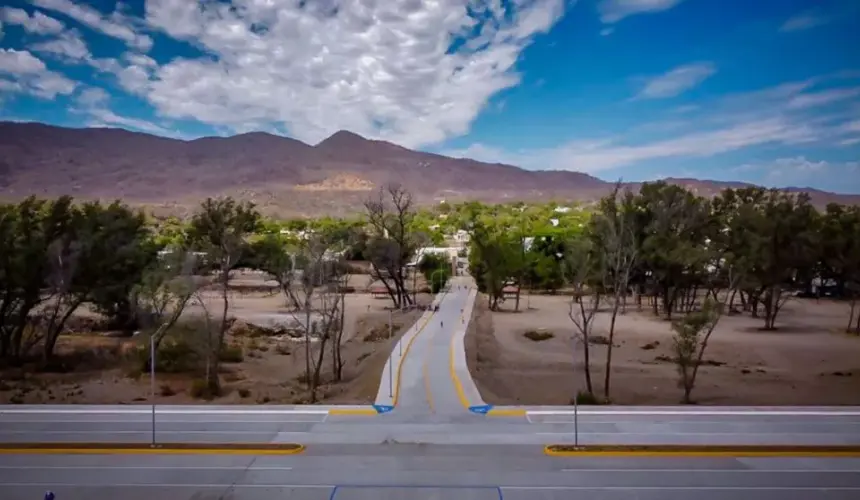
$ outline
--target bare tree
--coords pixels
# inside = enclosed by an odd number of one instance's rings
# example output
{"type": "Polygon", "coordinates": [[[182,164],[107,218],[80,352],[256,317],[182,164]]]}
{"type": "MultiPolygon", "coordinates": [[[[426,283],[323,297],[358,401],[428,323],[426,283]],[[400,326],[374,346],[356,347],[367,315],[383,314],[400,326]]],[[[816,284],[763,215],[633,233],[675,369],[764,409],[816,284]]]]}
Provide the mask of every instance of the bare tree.
{"type": "Polygon", "coordinates": [[[371,275],[374,279],[382,282],[393,302],[395,308],[401,308],[412,304],[413,299],[407,291],[405,270],[406,265],[417,250],[416,235],[411,230],[414,213],[412,196],[408,191],[398,185],[391,184],[385,189],[380,188],[376,196],[364,202],[369,224],[373,227],[374,234],[368,244],[368,255],[372,269],[371,275]]]}
{"type": "Polygon", "coordinates": [[[637,251],[633,214],[633,193],[626,191],[620,207],[618,197],[620,186],[620,181],[612,193],[601,202],[601,213],[596,216],[594,228],[600,255],[603,288],[611,293],[612,305],[604,377],[604,397],[608,400],[610,396],[611,368],[616,322],[621,305],[626,299],[632,270],[637,258],[637,251]]]}
{"type": "Polygon", "coordinates": [[[317,390],[321,381],[321,371],[328,341],[332,341],[332,355],[333,377],[336,381],[342,378],[343,361],[341,354],[342,340],[344,327],[345,293],[348,277],[342,261],[341,252],[344,243],[330,234],[322,233],[311,235],[300,244],[299,249],[300,261],[304,263],[300,272],[300,286],[298,290],[293,291],[301,305],[301,310],[292,312],[294,318],[304,331],[306,384],[311,402],[316,402],[317,390]]]}
{"type": "Polygon", "coordinates": [[[564,263],[565,278],[573,289],[573,295],[569,303],[569,317],[577,329],[575,336],[582,347],[584,359],[584,374],[587,391],[590,395],[594,394],[590,368],[590,340],[593,327],[593,321],[600,304],[600,291],[598,287],[589,286],[589,281],[593,278],[596,267],[596,260],[591,242],[583,238],[579,238],[570,242],[564,263]]]}

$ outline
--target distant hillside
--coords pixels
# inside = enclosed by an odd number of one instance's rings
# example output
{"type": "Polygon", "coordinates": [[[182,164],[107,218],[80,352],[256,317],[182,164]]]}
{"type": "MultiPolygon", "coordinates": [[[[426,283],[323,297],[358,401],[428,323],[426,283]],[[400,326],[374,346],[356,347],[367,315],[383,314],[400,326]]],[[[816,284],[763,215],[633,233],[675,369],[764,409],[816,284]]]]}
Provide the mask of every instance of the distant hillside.
{"type": "MultiPolygon", "coordinates": [[[[65,128],[36,123],[0,122],[0,191],[4,198],[17,199],[32,194],[48,196],[68,194],[81,198],[123,199],[177,213],[193,207],[206,196],[229,195],[257,202],[265,212],[313,215],[325,214],[340,215],[358,210],[372,188],[398,182],[411,191],[419,203],[430,203],[440,199],[457,200],[475,199],[486,202],[545,200],[593,200],[610,191],[612,184],[580,172],[554,171],[530,171],[509,165],[485,163],[410,150],[387,142],[369,140],[347,131],[338,132],[314,147],[293,139],[257,132],[228,137],[207,137],[188,142],[118,129],[98,128],[65,128]]],[[[667,179],[707,195],[743,184],[685,179],[667,179]]],[[[812,190],[811,194],[816,204],[860,202],[860,196],[839,195],[812,190]]]]}

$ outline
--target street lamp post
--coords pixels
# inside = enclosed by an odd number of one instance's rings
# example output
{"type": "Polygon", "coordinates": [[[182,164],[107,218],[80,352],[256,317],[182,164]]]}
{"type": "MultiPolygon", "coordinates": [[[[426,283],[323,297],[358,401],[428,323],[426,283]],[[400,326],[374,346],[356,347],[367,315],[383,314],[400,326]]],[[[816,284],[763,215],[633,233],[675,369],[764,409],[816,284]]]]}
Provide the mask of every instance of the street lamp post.
{"type": "Polygon", "coordinates": [[[156,385],[155,370],[156,362],[155,335],[150,335],[150,371],[151,393],[151,447],[156,447],[156,399],[155,401],[156,393],[156,385]]]}

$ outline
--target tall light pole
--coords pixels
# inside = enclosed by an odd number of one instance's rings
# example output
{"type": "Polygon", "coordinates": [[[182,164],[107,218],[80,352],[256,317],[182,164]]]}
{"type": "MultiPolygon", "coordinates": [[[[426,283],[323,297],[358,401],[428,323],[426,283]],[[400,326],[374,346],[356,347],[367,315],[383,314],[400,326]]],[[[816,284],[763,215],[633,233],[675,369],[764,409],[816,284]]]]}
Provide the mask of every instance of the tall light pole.
{"type": "Polygon", "coordinates": [[[156,399],[155,401],[156,393],[156,383],[155,372],[156,360],[155,339],[155,335],[150,335],[150,371],[151,393],[151,447],[155,447],[156,443],[156,399]]]}
{"type": "MultiPolygon", "coordinates": [[[[393,369],[392,354],[389,357],[389,397],[393,398],[393,369]]],[[[393,335],[392,314],[393,310],[389,310],[389,319],[388,323],[389,329],[389,342],[393,335]]]]}

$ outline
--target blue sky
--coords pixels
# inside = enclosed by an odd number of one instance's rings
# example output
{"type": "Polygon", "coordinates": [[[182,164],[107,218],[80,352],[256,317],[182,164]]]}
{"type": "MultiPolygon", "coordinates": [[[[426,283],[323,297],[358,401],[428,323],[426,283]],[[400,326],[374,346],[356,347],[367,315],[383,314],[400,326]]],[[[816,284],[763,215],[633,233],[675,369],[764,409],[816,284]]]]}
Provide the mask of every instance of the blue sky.
{"type": "Polygon", "coordinates": [[[207,135],[229,135],[256,130],[291,136],[312,144],[341,129],[433,152],[514,164],[525,168],[581,170],[605,179],[646,180],[670,176],[749,181],[772,186],[806,186],[846,193],[860,193],[860,2],[853,0],[407,0],[238,0],[228,1],[156,0],[117,2],[110,0],[0,0],[0,119],[41,121],[66,126],[112,126],[186,139],[207,135]]]}

